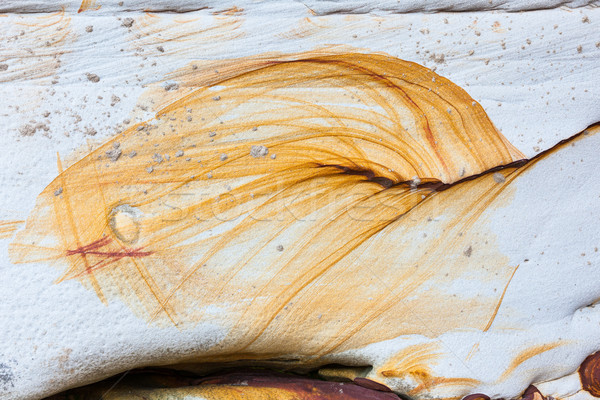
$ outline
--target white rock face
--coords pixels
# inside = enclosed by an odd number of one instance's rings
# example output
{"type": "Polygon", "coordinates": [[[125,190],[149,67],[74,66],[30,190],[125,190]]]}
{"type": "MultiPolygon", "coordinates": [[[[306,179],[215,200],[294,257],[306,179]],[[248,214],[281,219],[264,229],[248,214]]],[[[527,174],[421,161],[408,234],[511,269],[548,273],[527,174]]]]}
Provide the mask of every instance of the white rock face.
{"type": "MultiPolygon", "coordinates": [[[[548,1],[332,2],[205,2],[198,4],[168,1],[25,2],[8,0],[0,3],[0,104],[2,161],[0,198],[0,398],[34,399],[99,380],[134,367],[174,364],[184,362],[233,361],[246,346],[256,358],[296,358],[311,369],[330,363],[374,366],[368,378],[416,398],[450,398],[482,393],[494,398],[517,397],[532,383],[546,396],[574,399],[588,398],[576,371],[584,358],[600,349],[598,263],[600,204],[598,195],[600,134],[596,127],[566,145],[554,146],[600,121],[600,4],[596,1],[548,1]],[[58,258],[107,256],[117,265],[136,257],[160,253],[159,247],[141,248],[144,218],[157,218],[149,225],[176,239],[175,222],[191,217],[178,211],[198,200],[181,195],[147,212],[140,198],[160,192],[182,164],[195,163],[193,194],[199,196],[202,188],[212,188],[208,196],[225,196],[251,182],[255,175],[238,176],[241,169],[269,178],[268,166],[290,167],[305,148],[287,152],[258,141],[276,133],[251,124],[230,141],[249,141],[239,152],[256,163],[221,174],[207,165],[237,162],[236,154],[223,139],[222,128],[258,109],[250,99],[226,112],[229,89],[220,76],[236,76],[236,66],[312,53],[322,54],[383,54],[422,65],[454,83],[475,101],[514,150],[494,166],[552,151],[535,162],[491,172],[444,190],[432,183],[438,176],[417,173],[395,180],[388,158],[369,153],[362,165],[351,151],[343,155],[360,167],[380,164],[381,176],[402,187],[393,197],[415,198],[400,222],[378,231],[334,262],[330,272],[293,292],[296,275],[311,276],[310,261],[286,271],[283,260],[313,236],[306,233],[321,226],[309,221],[275,237],[267,223],[231,244],[205,276],[193,275],[190,293],[210,293],[239,266],[223,296],[163,299],[163,309],[170,303],[179,314],[171,318],[149,318],[156,305],[138,297],[140,283],[153,277],[141,271],[139,282],[116,267],[112,287],[100,278],[99,289],[58,258]],[[78,196],[76,222],[113,231],[120,250],[65,246],[53,211],[75,188],[78,196]],[[159,110],[173,110],[203,88],[208,85],[207,105],[171,122],[154,120],[159,110]],[[52,233],[21,252],[36,250],[36,262],[17,263],[14,247],[26,233],[47,231],[52,233]],[[122,195],[131,184],[128,202],[101,204],[95,195],[113,184],[122,195]],[[269,237],[269,251],[244,264],[239,257],[260,253],[251,241],[269,237]],[[155,149],[163,133],[183,137],[171,151],[155,149]],[[82,170],[80,160],[99,172],[97,177],[69,172],[82,170]],[[284,322],[259,334],[269,315],[284,322]],[[185,138],[200,130],[205,141],[193,146],[185,138]],[[69,187],[56,178],[64,170],[76,178],[69,187]],[[290,296],[290,304],[279,304],[282,293],[290,296]],[[252,146],[259,146],[260,157],[251,157],[252,146]],[[36,215],[50,216],[35,226],[36,215]],[[249,334],[259,338],[249,346],[249,334]],[[122,294],[129,284],[131,296],[122,294]]],[[[204,245],[231,235],[236,221],[203,230],[185,250],[191,259],[204,257],[204,245]]],[[[340,233],[361,231],[361,219],[338,227],[319,245],[310,243],[314,253],[344,249],[340,233]]],[[[167,284],[188,273],[188,269],[164,265],[164,280],[148,287],[172,290],[167,284]]],[[[466,164],[444,182],[449,184],[484,171],[466,164]]],[[[325,97],[304,104],[319,104],[333,114],[341,111],[325,97]]],[[[388,117],[394,113],[363,102],[365,109],[388,117]]],[[[423,147],[409,146],[406,154],[433,155],[423,147]]],[[[332,205],[353,204],[347,189],[332,205]]],[[[357,169],[352,182],[353,191],[368,174],[357,169]]],[[[346,147],[338,142],[330,151],[341,155],[346,147]]],[[[489,161],[498,155],[481,152],[489,161]]]]}

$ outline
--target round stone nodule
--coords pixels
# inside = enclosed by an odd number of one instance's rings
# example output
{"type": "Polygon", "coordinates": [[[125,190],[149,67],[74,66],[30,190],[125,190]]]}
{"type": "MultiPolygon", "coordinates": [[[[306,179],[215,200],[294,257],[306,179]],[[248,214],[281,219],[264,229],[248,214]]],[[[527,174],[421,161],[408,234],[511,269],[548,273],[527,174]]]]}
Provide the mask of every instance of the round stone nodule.
{"type": "Polygon", "coordinates": [[[600,352],[596,352],[587,357],[582,363],[579,368],[579,374],[583,389],[590,393],[593,397],[600,397],[600,352]]]}
{"type": "Polygon", "coordinates": [[[463,398],[463,400],[490,400],[490,397],[484,394],[479,393],[475,393],[475,394],[468,395],[463,398]]]}
{"type": "Polygon", "coordinates": [[[138,220],[141,216],[141,212],[134,207],[124,204],[112,209],[109,215],[109,225],[115,236],[122,241],[129,244],[135,243],[139,238],[140,229],[138,220]]]}

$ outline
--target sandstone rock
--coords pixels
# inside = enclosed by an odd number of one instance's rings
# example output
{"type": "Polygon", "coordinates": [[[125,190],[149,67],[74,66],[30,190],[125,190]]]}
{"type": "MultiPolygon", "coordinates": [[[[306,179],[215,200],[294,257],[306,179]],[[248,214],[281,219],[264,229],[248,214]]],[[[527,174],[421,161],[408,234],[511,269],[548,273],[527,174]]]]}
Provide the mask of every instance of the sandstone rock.
{"type": "MultiPolygon", "coordinates": [[[[3,1],[2,64],[0,79],[0,114],[7,133],[0,136],[4,154],[0,193],[0,394],[3,399],[36,399],[141,367],[160,366],[204,377],[227,366],[286,370],[344,382],[323,382],[265,372],[271,386],[257,390],[258,396],[285,396],[294,385],[376,391],[377,398],[468,398],[583,399],[598,395],[597,352],[600,348],[598,247],[600,208],[598,193],[600,128],[590,125],[600,121],[596,88],[600,83],[598,37],[600,17],[596,2],[442,2],[427,6],[420,2],[278,2],[206,3],[206,8],[178,2],[71,2],[25,2],[3,1]],[[22,136],[21,126],[46,127],[22,136]]],[[[252,372],[239,372],[210,385],[200,378],[146,391],[134,382],[111,390],[112,398],[128,398],[130,390],[144,396],[230,396],[252,372]]]]}

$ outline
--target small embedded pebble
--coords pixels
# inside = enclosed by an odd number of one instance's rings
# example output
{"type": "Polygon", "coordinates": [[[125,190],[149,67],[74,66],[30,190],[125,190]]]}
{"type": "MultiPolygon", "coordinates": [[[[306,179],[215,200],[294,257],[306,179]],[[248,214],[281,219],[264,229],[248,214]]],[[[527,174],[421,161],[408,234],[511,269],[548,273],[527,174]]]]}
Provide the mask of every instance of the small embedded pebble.
{"type": "Polygon", "coordinates": [[[47,125],[40,122],[39,122],[33,126],[28,124],[19,128],[19,133],[21,133],[21,136],[31,136],[39,130],[43,130],[47,134],[49,130],[50,132],[50,127],[47,125]]]}
{"type": "Polygon", "coordinates": [[[276,249],[278,249],[276,250],[282,252],[284,249],[283,245],[279,244],[281,245],[277,245],[276,249]]]}
{"type": "Polygon", "coordinates": [[[122,23],[122,26],[130,28],[134,23],[134,19],[132,18],[125,18],[122,23]]]}
{"type": "Polygon", "coordinates": [[[216,136],[216,132],[214,131],[210,131],[212,132],[209,132],[208,136],[211,137],[212,137],[216,136]]]}
{"type": "Polygon", "coordinates": [[[8,68],[8,64],[0,64],[0,71],[6,71],[8,68]]]}
{"type": "Polygon", "coordinates": [[[175,153],[175,157],[182,157],[184,154],[185,153],[181,150],[180,150],[175,153]]]}
{"type": "Polygon", "coordinates": [[[269,152],[268,148],[266,146],[260,145],[251,145],[250,155],[255,158],[265,157],[269,152]]]}
{"type": "Polygon", "coordinates": [[[21,136],[33,136],[36,131],[36,129],[34,126],[27,124],[19,128],[19,133],[20,131],[21,136]]]}
{"type": "Polygon", "coordinates": [[[273,154],[269,157],[271,157],[271,159],[276,159],[276,154],[273,154]]]}
{"type": "Polygon", "coordinates": [[[86,73],[86,76],[88,80],[94,83],[98,83],[100,81],[100,77],[98,75],[91,73],[86,73]]]}
{"type": "Polygon", "coordinates": [[[177,83],[173,82],[165,82],[163,85],[164,90],[166,91],[170,91],[179,89],[179,85],[177,83]]]}
{"type": "Polygon", "coordinates": [[[146,168],[146,170],[148,173],[152,173],[153,172],[153,168],[154,167],[150,166],[146,168]]]}
{"type": "Polygon", "coordinates": [[[221,100],[221,96],[216,96],[212,98],[214,101],[218,101],[221,100]]]}
{"type": "MultiPolygon", "coordinates": [[[[117,146],[118,147],[112,147],[114,148],[107,151],[106,150],[106,155],[112,162],[116,162],[120,157],[122,153],[122,150],[117,146]]],[[[116,144],[118,145],[118,143],[114,143],[116,144]]]]}
{"type": "Polygon", "coordinates": [[[414,176],[410,182],[411,189],[412,188],[416,188],[420,183],[421,185],[421,180],[418,176],[414,176]]]}
{"type": "Polygon", "coordinates": [[[472,246],[468,246],[468,248],[463,251],[463,253],[466,257],[470,257],[472,254],[472,246]]]}
{"type": "Polygon", "coordinates": [[[498,172],[497,172],[493,174],[493,178],[496,183],[502,183],[506,181],[504,175],[498,172]]]}
{"type": "Polygon", "coordinates": [[[136,156],[137,154],[138,153],[134,150],[129,153],[129,157],[132,158],[136,156]]]}
{"type": "Polygon", "coordinates": [[[152,158],[152,160],[158,163],[161,163],[163,161],[163,157],[158,153],[155,153],[152,158]]]}
{"type": "Polygon", "coordinates": [[[157,50],[162,53],[165,51],[163,47],[164,46],[157,46],[157,50]]]}
{"type": "Polygon", "coordinates": [[[60,187],[59,188],[55,190],[54,194],[55,196],[59,196],[61,193],[62,195],[63,189],[64,188],[60,187]]]}
{"type": "Polygon", "coordinates": [[[93,32],[93,26],[90,25],[86,27],[85,30],[85,31],[89,33],[93,32]]]}
{"type": "Polygon", "coordinates": [[[113,94],[111,97],[111,104],[109,105],[113,106],[117,103],[121,101],[121,99],[117,96],[113,94]]]}
{"type": "Polygon", "coordinates": [[[212,172],[211,174],[210,172],[206,174],[206,177],[209,179],[213,178],[212,172]]]}
{"type": "Polygon", "coordinates": [[[228,157],[227,154],[223,153],[220,156],[220,160],[223,161],[227,160],[228,157]]]}
{"type": "Polygon", "coordinates": [[[86,127],[84,133],[85,135],[94,136],[98,133],[97,132],[95,128],[91,127],[86,127]]]}

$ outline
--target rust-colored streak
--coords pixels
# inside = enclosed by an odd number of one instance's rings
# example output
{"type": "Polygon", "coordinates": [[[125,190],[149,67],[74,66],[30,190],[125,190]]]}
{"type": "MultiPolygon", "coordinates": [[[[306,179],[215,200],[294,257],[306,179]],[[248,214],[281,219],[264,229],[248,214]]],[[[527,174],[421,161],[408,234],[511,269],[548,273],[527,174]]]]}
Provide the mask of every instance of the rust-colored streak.
{"type": "MultiPolygon", "coordinates": [[[[81,246],[81,237],[80,232],[86,228],[77,224],[78,220],[73,212],[72,195],[71,188],[66,184],[64,171],[61,159],[57,151],[57,167],[59,174],[57,178],[59,185],[54,193],[61,193],[61,197],[55,196],[49,199],[50,205],[55,210],[54,218],[58,224],[57,229],[60,233],[60,239],[64,247],[71,243],[79,249],[81,246]]],[[[102,290],[95,275],[89,274],[89,282],[96,293],[102,302],[106,304],[107,300],[102,290]]],[[[86,254],[82,253],[80,259],[86,271],[91,269],[90,262],[86,254]]],[[[59,280],[59,282],[69,276],[69,271],[75,269],[77,264],[71,263],[71,267],[59,280]]]]}
{"type": "Polygon", "coordinates": [[[107,244],[111,242],[111,240],[109,237],[105,237],[87,245],[78,247],[77,249],[73,250],[67,250],[66,253],[67,256],[71,255],[80,254],[87,254],[90,252],[102,247],[107,244]]]}
{"type": "Polygon", "coordinates": [[[406,394],[416,397],[436,387],[443,386],[457,386],[465,388],[470,388],[475,386],[480,383],[478,380],[469,378],[452,378],[435,376],[430,367],[436,364],[439,357],[443,354],[439,345],[435,343],[428,342],[423,344],[408,346],[400,352],[392,357],[382,366],[379,369],[381,376],[388,378],[399,378],[408,381],[413,381],[418,384],[406,394]]]}
{"type": "Polygon", "coordinates": [[[439,345],[434,343],[426,343],[416,345],[408,346],[399,353],[390,358],[380,369],[383,376],[388,377],[400,377],[406,375],[410,375],[414,376],[416,380],[421,381],[427,380],[432,374],[430,366],[435,363],[441,354],[439,345]]]}
{"type": "Polygon", "coordinates": [[[244,13],[244,9],[236,6],[235,6],[222,10],[212,12],[212,15],[216,15],[235,16],[241,15],[244,13]]]}
{"type": "Polygon", "coordinates": [[[131,249],[124,250],[118,251],[97,251],[96,249],[100,248],[107,244],[111,242],[110,238],[104,238],[108,240],[102,239],[93,243],[79,248],[74,250],[67,250],[66,255],[87,254],[99,255],[107,257],[140,257],[147,256],[152,254],[152,252],[143,252],[138,249],[131,250],[131,249]]]}
{"type": "Polygon", "coordinates": [[[600,397],[600,352],[596,352],[588,356],[582,363],[579,368],[579,375],[582,386],[583,389],[588,392],[595,397],[600,397]]]}
{"type": "Polygon", "coordinates": [[[100,9],[101,5],[96,5],[97,0],[83,0],[78,10],[78,14],[79,13],[90,10],[96,10],[100,9]]]}
{"type": "Polygon", "coordinates": [[[96,251],[82,250],[79,249],[75,250],[71,250],[67,251],[67,255],[81,254],[85,252],[85,254],[101,255],[101,256],[118,258],[129,257],[142,257],[147,256],[153,254],[152,252],[147,252],[139,251],[142,249],[132,249],[124,250],[116,252],[106,252],[96,251]]]}
{"type": "Polygon", "coordinates": [[[126,257],[147,257],[154,253],[150,251],[141,251],[142,248],[131,249],[125,248],[115,251],[100,251],[99,249],[110,244],[112,240],[108,237],[106,237],[87,245],[75,249],[66,251],[66,256],[85,255],[86,259],[91,256],[95,256],[96,261],[92,264],[87,266],[84,271],[80,272],[73,276],[65,275],[62,280],[67,279],[78,278],[85,274],[89,274],[101,268],[106,267],[119,260],[126,257]]]}
{"type": "Polygon", "coordinates": [[[558,347],[565,343],[562,342],[554,342],[556,343],[551,343],[534,346],[528,348],[519,353],[513,360],[506,370],[503,373],[499,379],[500,382],[505,379],[518,367],[523,363],[532,358],[546,352],[558,347]]]}
{"type": "Polygon", "coordinates": [[[0,239],[7,239],[12,237],[14,233],[25,221],[18,220],[12,221],[4,221],[0,220],[0,239]]]}
{"type": "Polygon", "coordinates": [[[420,393],[425,392],[437,386],[456,386],[464,388],[467,387],[474,387],[481,383],[479,380],[470,378],[452,378],[434,377],[426,380],[426,381],[410,391],[408,395],[414,396],[420,393]]]}
{"type": "Polygon", "coordinates": [[[519,267],[519,265],[517,265],[514,269],[514,270],[505,286],[495,309],[487,324],[483,330],[485,333],[489,330],[492,325],[495,318],[499,310],[509,285],[513,278],[516,272],[519,267]]]}
{"type": "Polygon", "coordinates": [[[467,355],[466,359],[467,361],[471,359],[479,350],[479,342],[478,342],[474,344],[471,349],[467,355]]]}

